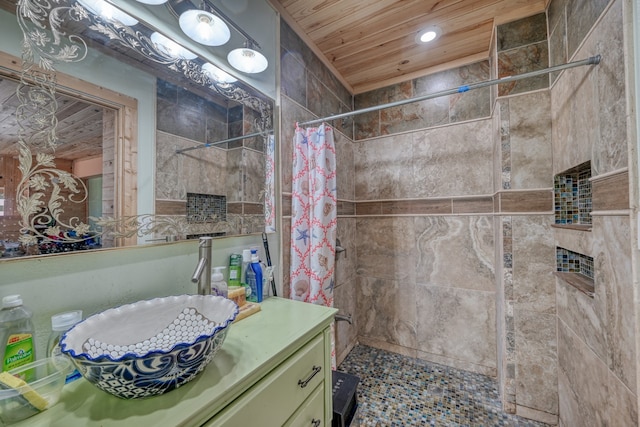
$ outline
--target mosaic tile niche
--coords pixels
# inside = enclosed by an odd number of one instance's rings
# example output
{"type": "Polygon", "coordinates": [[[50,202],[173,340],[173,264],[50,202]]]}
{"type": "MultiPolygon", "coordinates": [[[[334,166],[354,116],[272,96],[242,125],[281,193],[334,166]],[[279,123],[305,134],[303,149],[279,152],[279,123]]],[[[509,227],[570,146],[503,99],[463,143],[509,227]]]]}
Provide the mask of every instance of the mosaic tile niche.
{"type": "Polygon", "coordinates": [[[559,272],[570,272],[580,274],[588,278],[593,280],[594,276],[593,265],[593,258],[582,254],[578,253],[559,247],[556,248],[557,270],[559,272]]]}
{"type": "Polygon", "coordinates": [[[218,221],[226,221],[227,215],[226,196],[192,193],[187,193],[187,218],[189,222],[218,221]]]}
{"type": "Polygon", "coordinates": [[[556,247],[556,275],[564,281],[590,297],[594,297],[595,293],[594,278],[594,262],[593,258],[561,247],[556,247]]]}
{"type": "Polygon", "coordinates": [[[592,205],[591,164],[589,161],[554,176],[554,192],[555,224],[591,225],[592,221],[591,217],[592,205]]]}

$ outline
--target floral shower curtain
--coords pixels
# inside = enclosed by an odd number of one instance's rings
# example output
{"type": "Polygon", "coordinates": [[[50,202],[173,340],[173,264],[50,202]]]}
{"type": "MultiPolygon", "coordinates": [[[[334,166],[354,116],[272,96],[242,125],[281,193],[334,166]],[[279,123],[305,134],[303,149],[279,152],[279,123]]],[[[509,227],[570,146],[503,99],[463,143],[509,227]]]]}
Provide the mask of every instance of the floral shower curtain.
{"type": "MultiPolygon", "coordinates": [[[[294,143],[292,190],[291,251],[290,294],[292,299],[332,307],[333,301],[336,231],[337,223],[336,160],[333,129],[323,123],[319,128],[302,129],[296,124],[294,143]]],[[[332,363],[335,370],[335,350],[334,329],[332,325],[332,363]]]]}

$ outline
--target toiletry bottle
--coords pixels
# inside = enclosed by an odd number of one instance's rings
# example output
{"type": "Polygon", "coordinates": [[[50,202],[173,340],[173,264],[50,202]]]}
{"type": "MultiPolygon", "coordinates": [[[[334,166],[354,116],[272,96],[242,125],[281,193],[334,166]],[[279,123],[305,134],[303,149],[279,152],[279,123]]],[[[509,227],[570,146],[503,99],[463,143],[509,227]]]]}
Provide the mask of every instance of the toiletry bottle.
{"type": "Polygon", "coordinates": [[[251,295],[247,298],[251,302],[262,302],[263,298],[263,279],[262,268],[257,253],[257,249],[251,249],[251,262],[246,272],[247,283],[251,290],[251,295]]]}
{"type": "Polygon", "coordinates": [[[214,267],[213,271],[211,278],[211,294],[214,295],[221,296],[226,298],[228,295],[228,288],[227,284],[224,280],[223,272],[221,271],[226,267],[222,266],[214,267]]]}
{"type": "Polygon", "coordinates": [[[22,299],[20,295],[5,296],[2,300],[2,308],[0,311],[0,359],[2,362],[2,371],[6,371],[35,361],[35,342],[34,329],[32,319],[32,311],[23,305],[22,299]]]}
{"type": "Polygon", "coordinates": [[[242,258],[241,281],[241,285],[245,287],[246,296],[246,300],[250,302],[251,291],[251,287],[248,285],[246,277],[247,277],[247,271],[249,266],[251,262],[251,249],[244,249],[242,253],[242,258]]]}
{"type": "MultiPolygon", "coordinates": [[[[59,343],[63,335],[76,324],[82,320],[82,310],[75,310],[54,315],[51,318],[52,331],[48,341],[47,350],[47,357],[63,357],[59,344],[59,343]]],[[[68,383],[81,377],[81,374],[75,369],[67,375],[64,383],[68,383]]]]}
{"type": "Polygon", "coordinates": [[[231,254],[229,261],[229,275],[228,286],[241,286],[242,278],[242,255],[238,254],[231,254]]]}
{"type": "Polygon", "coordinates": [[[250,267],[254,272],[256,276],[256,296],[259,303],[263,301],[263,283],[264,285],[263,276],[262,264],[258,257],[257,250],[251,250],[251,263],[250,267]]]}

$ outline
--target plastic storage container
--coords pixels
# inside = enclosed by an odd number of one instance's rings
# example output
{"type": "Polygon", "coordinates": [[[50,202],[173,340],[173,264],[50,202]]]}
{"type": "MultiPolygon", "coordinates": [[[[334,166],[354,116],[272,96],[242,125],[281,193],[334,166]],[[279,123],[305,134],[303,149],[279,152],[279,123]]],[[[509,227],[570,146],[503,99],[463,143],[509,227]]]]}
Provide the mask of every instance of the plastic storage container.
{"type": "Polygon", "coordinates": [[[34,415],[51,407],[57,403],[62,389],[65,383],[65,377],[72,368],[71,362],[65,358],[46,358],[19,367],[1,374],[8,376],[0,381],[2,385],[0,392],[0,420],[5,423],[13,423],[34,415]],[[3,381],[11,382],[11,387],[3,381]]]}
{"type": "Polygon", "coordinates": [[[34,329],[32,319],[32,311],[24,305],[20,295],[5,296],[2,300],[2,308],[0,311],[0,358],[2,365],[2,371],[7,371],[35,361],[35,344],[34,329]]]}
{"type": "MultiPolygon", "coordinates": [[[[47,357],[65,357],[60,350],[59,343],[64,333],[66,332],[82,320],[82,310],[75,310],[54,315],[51,318],[52,331],[49,338],[47,346],[47,357]]],[[[74,368],[66,377],[65,383],[67,383],[80,378],[81,374],[74,368]]]]}

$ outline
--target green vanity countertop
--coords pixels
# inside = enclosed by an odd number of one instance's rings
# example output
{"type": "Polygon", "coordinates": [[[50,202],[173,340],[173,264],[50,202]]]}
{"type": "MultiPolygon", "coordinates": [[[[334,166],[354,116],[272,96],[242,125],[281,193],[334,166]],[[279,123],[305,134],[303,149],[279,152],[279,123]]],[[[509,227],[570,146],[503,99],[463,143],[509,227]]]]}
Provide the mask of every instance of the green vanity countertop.
{"type": "Polygon", "coordinates": [[[243,393],[247,388],[296,351],[306,342],[331,324],[337,309],[273,297],[265,300],[261,305],[261,311],[231,325],[225,341],[212,361],[195,379],[179,388],[159,396],[143,399],[124,400],[111,395],[97,388],[83,378],[65,385],[60,401],[50,409],[14,425],[34,427],[41,426],[119,426],[127,425],[143,427],[152,426],[185,426],[200,425],[243,393]]]}

